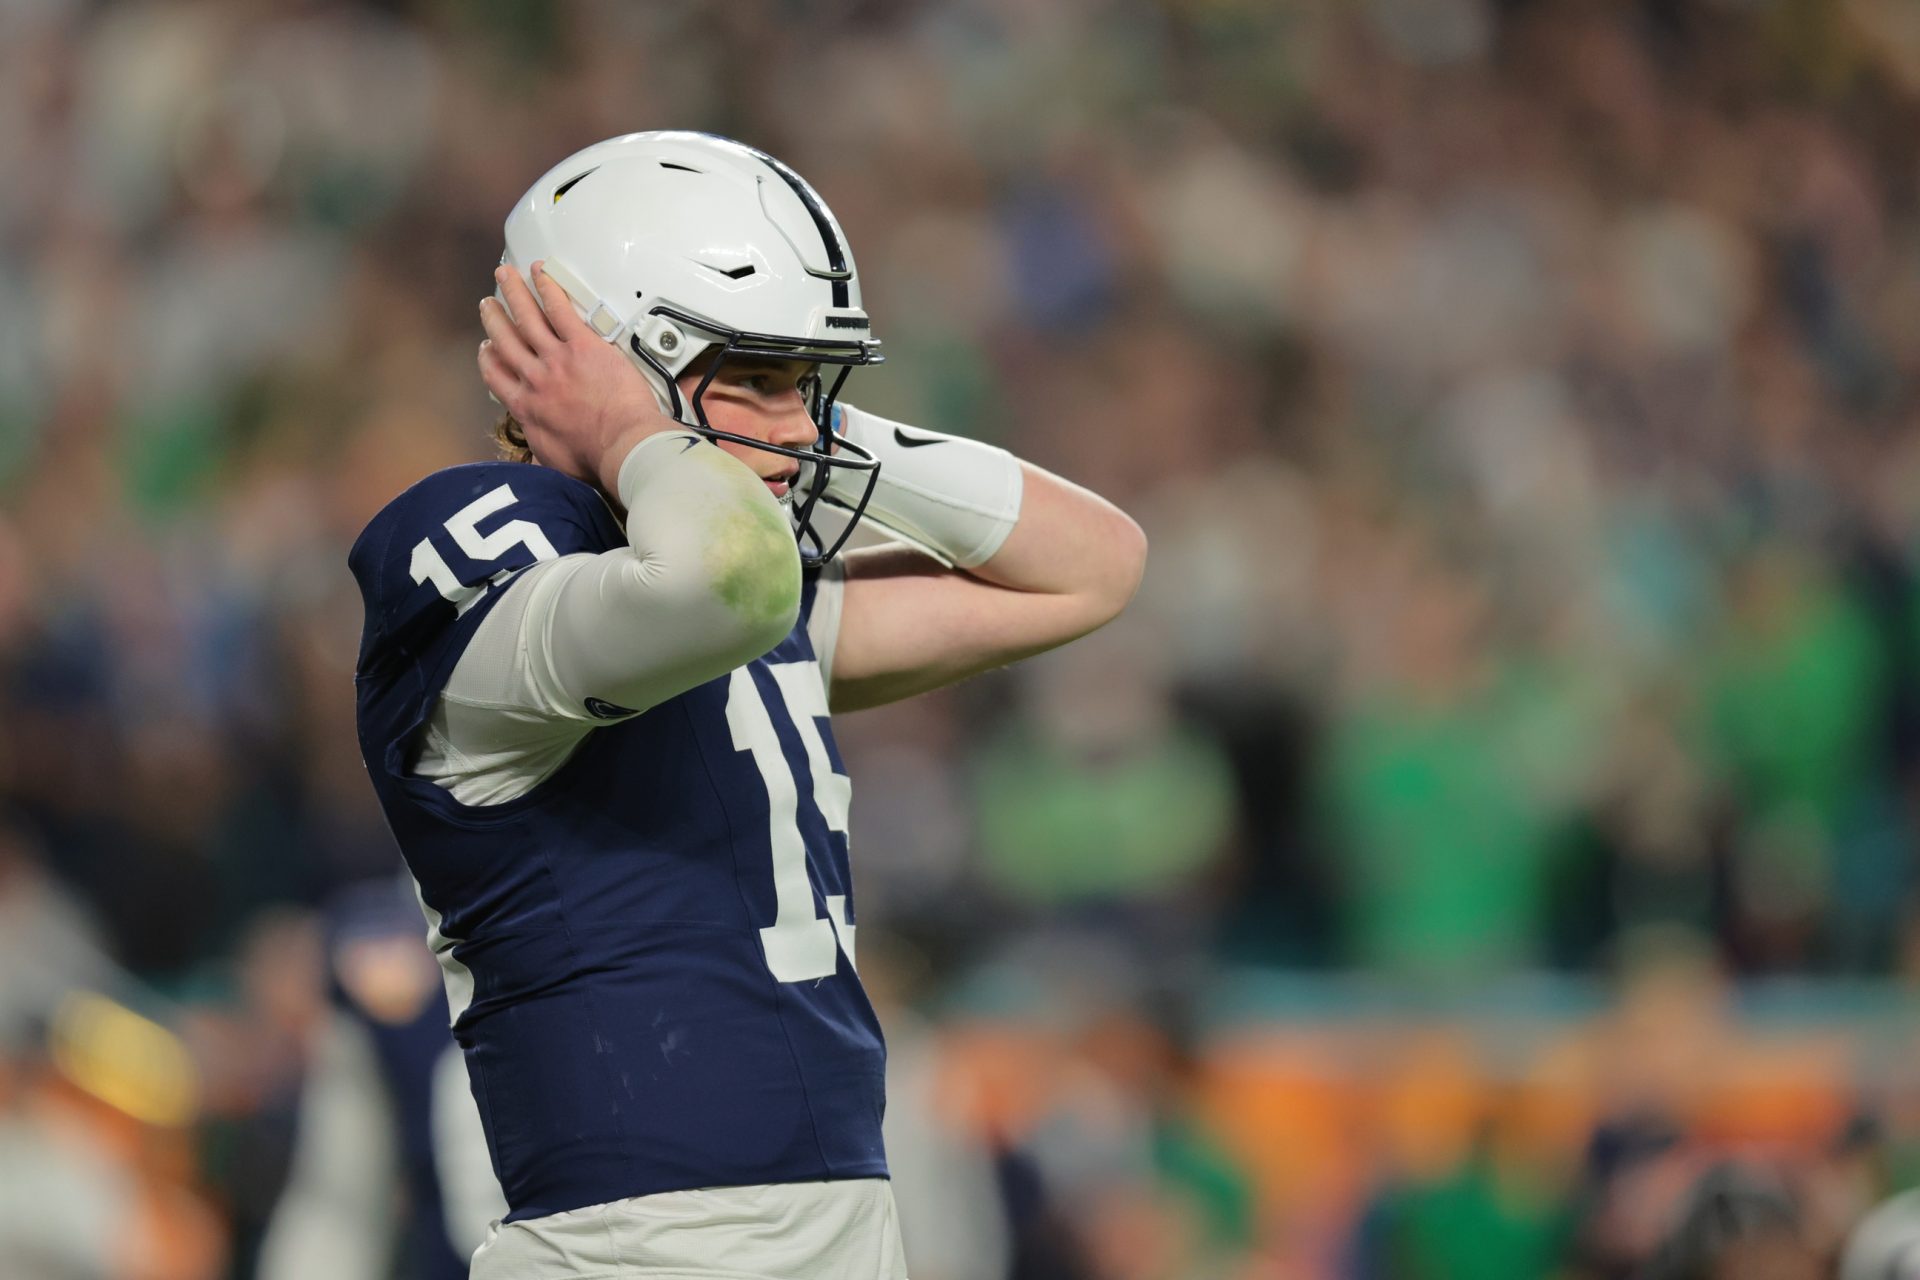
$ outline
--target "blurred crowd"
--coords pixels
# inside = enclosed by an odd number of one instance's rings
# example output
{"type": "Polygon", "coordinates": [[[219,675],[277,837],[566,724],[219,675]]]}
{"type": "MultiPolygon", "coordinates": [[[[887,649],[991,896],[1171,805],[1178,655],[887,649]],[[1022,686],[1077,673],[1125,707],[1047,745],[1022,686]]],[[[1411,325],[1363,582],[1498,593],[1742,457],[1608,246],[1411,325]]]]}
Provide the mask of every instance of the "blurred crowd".
{"type": "Polygon", "coordinates": [[[0,733],[0,1274],[174,1278],[250,1276],[297,1138],[296,1097],[330,998],[324,910],[344,887],[396,871],[352,731],[351,677],[361,610],[343,556],[365,519],[417,476],[491,453],[475,318],[511,200],[558,156],[626,129],[697,126],[753,141],[805,173],[842,220],[889,363],[850,382],[847,398],[884,415],[992,440],[1108,495],[1140,519],[1154,548],[1142,597],[1113,628],[1020,670],[836,723],[852,777],[863,946],[893,1004],[900,1166],[974,1167],[973,1226],[943,1241],[934,1200],[915,1277],[1611,1277],[1661,1253],[1672,1276],[1826,1276],[1855,1221],[1910,1180],[1920,1109],[1901,994],[1920,973],[1920,154],[1920,11],[1907,0],[663,0],[124,0],[0,0],[0,733]],[[1750,1012],[1759,989],[1809,991],[1778,1026],[1750,1012]]]}

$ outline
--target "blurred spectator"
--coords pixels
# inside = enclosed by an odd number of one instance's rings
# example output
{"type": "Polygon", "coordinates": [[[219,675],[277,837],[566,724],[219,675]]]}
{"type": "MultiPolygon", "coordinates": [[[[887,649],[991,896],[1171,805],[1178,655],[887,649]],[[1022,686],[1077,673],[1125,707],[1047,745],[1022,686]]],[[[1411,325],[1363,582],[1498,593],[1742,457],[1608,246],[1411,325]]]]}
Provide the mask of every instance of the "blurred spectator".
{"type": "Polygon", "coordinates": [[[457,1280],[467,1274],[468,1259],[506,1212],[459,1048],[453,1042],[441,975],[418,926],[419,907],[410,882],[387,878],[350,887],[329,904],[327,927],[331,1014],[318,1033],[306,1069],[290,1172],[261,1245],[260,1280],[382,1275],[393,1271],[427,1280],[457,1280]]]}
{"type": "Polygon", "coordinates": [[[1879,1205],[1861,1219],[1848,1240],[1839,1271],[1839,1280],[1903,1280],[1920,1273],[1920,1191],[1906,1191],[1879,1205]]]}
{"type": "Polygon", "coordinates": [[[1787,1192],[1757,1170],[1730,1164],[1709,1169],[1689,1191],[1675,1227],[1641,1273],[1648,1280],[1729,1280],[1752,1277],[1756,1280],[1815,1280],[1826,1272],[1819,1259],[1802,1238],[1798,1210],[1787,1192]]]}

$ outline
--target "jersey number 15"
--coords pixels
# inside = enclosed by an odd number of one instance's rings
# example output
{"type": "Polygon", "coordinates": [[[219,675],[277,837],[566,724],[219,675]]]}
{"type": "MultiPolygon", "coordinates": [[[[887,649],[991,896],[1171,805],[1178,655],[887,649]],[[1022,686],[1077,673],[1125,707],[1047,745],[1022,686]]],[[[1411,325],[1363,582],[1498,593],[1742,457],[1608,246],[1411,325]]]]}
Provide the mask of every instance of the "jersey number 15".
{"type": "MultiPolygon", "coordinates": [[[[766,786],[776,908],[775,924],[760,930],[767,963],[778,982],[793,982],[830,977],[837,969],[837,952],[844,951],[850,967],[855,962],[855,931],[844,894],[823,895],[828,915],[818,917],[804,842],[797,820],[799,798],[794,768],[780,745],[767,704],[748,666],[730,672],[726,716],[735,749],[749,752],[766,786]]],[[[850,780],[834,770],[815,718],[828,715],[824,686],[814,661],[766,663],[806,754],[815,804],[828,829],[846,838],[850,802],[850,780]]]]}

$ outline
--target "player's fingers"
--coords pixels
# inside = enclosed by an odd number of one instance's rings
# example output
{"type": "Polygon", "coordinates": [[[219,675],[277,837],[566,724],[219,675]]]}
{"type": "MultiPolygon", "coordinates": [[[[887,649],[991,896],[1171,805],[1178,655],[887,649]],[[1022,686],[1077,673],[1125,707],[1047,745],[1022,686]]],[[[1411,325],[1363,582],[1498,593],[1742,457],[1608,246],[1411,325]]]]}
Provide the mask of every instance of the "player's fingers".
{"type": "Polygon", "coordinates": [[[548,321],[559,340],[566,342],[589,333],[587,326],[575,310],[571,298],[555,279],[544,270],[544,262],[536,261],[532,266],[532,276],[548,321]]]}
{"type": "Polygon", "coordinates": [[[524,377],[536,362],[536,357],[523,339],[513,320],[495,298],[484,298],[480,304],[481,321],[489,339],[487,346],[491,348],[496,358],[502,361],[517,374],[524,377]]]}
{"type": "Polygon", "coordinates": [[[497,402],[510,409],[517,400],[524,384],[500,357],[497,343],[489,340],[481,343],[478,350],[477,361],[483,381],[489,392],[497,402]]]}
{"type": "Polygon", "coordinates": [[[495,278],[511,314],[511,321],[526,346],[536,353],[543,354],[560,342],[544,310],[515,268],[504,264],[495,269],[495,278]]]}

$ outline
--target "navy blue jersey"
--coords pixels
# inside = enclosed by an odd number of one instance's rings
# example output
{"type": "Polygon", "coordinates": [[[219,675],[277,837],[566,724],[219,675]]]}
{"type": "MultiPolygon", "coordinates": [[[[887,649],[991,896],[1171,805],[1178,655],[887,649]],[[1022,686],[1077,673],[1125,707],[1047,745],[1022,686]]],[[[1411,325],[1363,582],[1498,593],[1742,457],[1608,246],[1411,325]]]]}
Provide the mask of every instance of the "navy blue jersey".
{"type": "MultiPolygon", "coordinates": [[[[468,640],[520,570],[542,558],[626,546],[625,534],[596,490],[545,467],[493,462],[446,469],[412,487],[371,521],[349,555],[367,610],[356,680],[360,745],[385,814],[420,890],[447,975],[454,1022],[512,1220],[679,1188],[886,1176],[881,1137],[885,1054],[878,1022],[852,968],[854,917],[846,838],[848,783],[828,725],[825,692],[806,629],[817,582],[805,582],[800,624],[767,655],[649,710],[593,729],[564,766],[526,795],[501,805],[471,808],[411,770],[421,731],[468,640]]],[[[588,714],[621,714],[599,703],[588,714]]]]}

